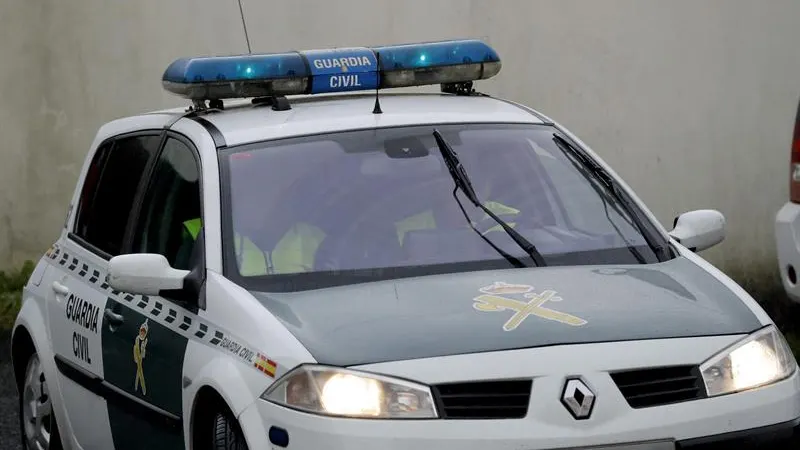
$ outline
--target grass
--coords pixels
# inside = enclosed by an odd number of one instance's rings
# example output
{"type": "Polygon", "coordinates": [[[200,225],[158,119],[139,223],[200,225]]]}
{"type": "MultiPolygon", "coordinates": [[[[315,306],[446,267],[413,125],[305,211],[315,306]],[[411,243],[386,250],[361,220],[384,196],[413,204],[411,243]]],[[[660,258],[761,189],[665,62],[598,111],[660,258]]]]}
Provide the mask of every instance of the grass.
{"type": "Polygon", "coordinates": [[[22,302],[22,289],[26,284],[35,266],[32,261],[26,261],[21,268],[8,272],[0,271],[0,330],[6,330],[12,327],[22,302]]]}

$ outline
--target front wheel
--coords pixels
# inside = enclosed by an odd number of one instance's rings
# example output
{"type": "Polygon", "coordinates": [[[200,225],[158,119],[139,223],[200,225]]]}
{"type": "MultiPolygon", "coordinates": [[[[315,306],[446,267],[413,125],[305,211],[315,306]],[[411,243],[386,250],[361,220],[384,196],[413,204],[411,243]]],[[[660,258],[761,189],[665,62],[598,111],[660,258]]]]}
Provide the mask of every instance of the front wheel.
{"type": "Polygon", "coordinates": [[[37,354],[33,353],[29,358],[24,378],[19,390],[19,413],[21,430],[22,448],[28,450],[61,450],[62,448],[55,416],[52,407],[52,402],[44,373],[44,369],[37,354]]]}
{"type": "Polygon", "coordinates": [[[215,450],[248,450],[245,439],[238,422],[230,413],[224,412],[218,412],[214,418],[213,437],[213,443],[212,448],[215,450]]]}

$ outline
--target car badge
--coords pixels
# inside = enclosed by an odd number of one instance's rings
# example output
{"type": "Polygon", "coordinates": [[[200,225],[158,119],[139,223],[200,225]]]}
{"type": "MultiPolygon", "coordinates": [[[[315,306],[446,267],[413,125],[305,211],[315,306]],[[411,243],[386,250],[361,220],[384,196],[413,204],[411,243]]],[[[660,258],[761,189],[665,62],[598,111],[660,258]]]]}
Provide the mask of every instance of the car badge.
{"type": "Polygon", "coordinates": [[[579,378],[569,378],[565,383],[564,389],[561,398],[561,402],[576,420],[585,420],[589,418],[592,412],[596,397],[593,391],[579,378]]]}
{"type": "Polygon", "coordinates": [[[539,294],[533,292],[533,287],[529,285],[508,284],[503,282],[496,282],[491,285],[479,289],[482,295],[475,297],[473,306],[476,310],[484,312],[493,312],[507,310],[515,312],[512,316],[503,326],[504,331],[511,331],[519,327],[526,318],[531,315],[573,326],[581,326],[587,324],[587,320],[542,306],[548,302],[562,301],[561,297],[557,296],[557,291],[547,290],[539,294]],[[511,296],[521,297],[528,300],[526,301],[516,299],[511,296]]]}

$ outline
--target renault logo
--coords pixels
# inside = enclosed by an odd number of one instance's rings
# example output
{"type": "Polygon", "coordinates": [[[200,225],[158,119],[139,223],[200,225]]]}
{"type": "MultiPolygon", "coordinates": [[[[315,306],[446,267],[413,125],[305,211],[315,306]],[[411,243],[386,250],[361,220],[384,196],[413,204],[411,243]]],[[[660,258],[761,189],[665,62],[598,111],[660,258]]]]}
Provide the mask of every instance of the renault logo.
{"type": "Polygon", "coordinates": [[[589,387],[582,381],[578,378],[571,378],[566,381],[563,393],[561,399],[562,403],[576,420],[584,420],[590,417],[595,401],[595,395],[589,387]]]}

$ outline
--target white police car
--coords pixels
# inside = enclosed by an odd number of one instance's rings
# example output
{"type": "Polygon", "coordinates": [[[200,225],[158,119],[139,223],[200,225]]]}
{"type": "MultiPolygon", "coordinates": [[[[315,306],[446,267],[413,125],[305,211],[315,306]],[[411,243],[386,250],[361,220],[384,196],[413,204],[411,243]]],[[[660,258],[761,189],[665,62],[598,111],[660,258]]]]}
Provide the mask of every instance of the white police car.
{"type": "Polygon", "coordinates": [[[795,121],[794,132],[791,146],[790,167],[790,199],[780,210],[777,215],[775,228],[779,268],[784,287],[790,299],[800,303],[800,283],[798,279],[798,271],[800,271],[800,101],[799,103],[795,121]]]}
{"type": "Polygon", "coordinates": [[[480,40],[178,60],[164,72],[165,89],[194,100],[190,111],[163,111],[112,121],[101,128],[85,161],[61,236],[35,268],[11,341],[24,439],[30,448],[113,449],[168,448],[219,449],[544,449],[567,448],[666,449],[790,442],[800,421],[800,374],[784,339],[758,304],[733,282],[694,253],[722,241],[725,221],[716,211],[702,210],[681,215],[669,235],[623,181],[573,134],[532,109],[474,92],[471,82],[498,74],[501,62],[493,49],[480,40]],[[379,89],[441,84],[442,94],[389,95],[379,89]]]}

